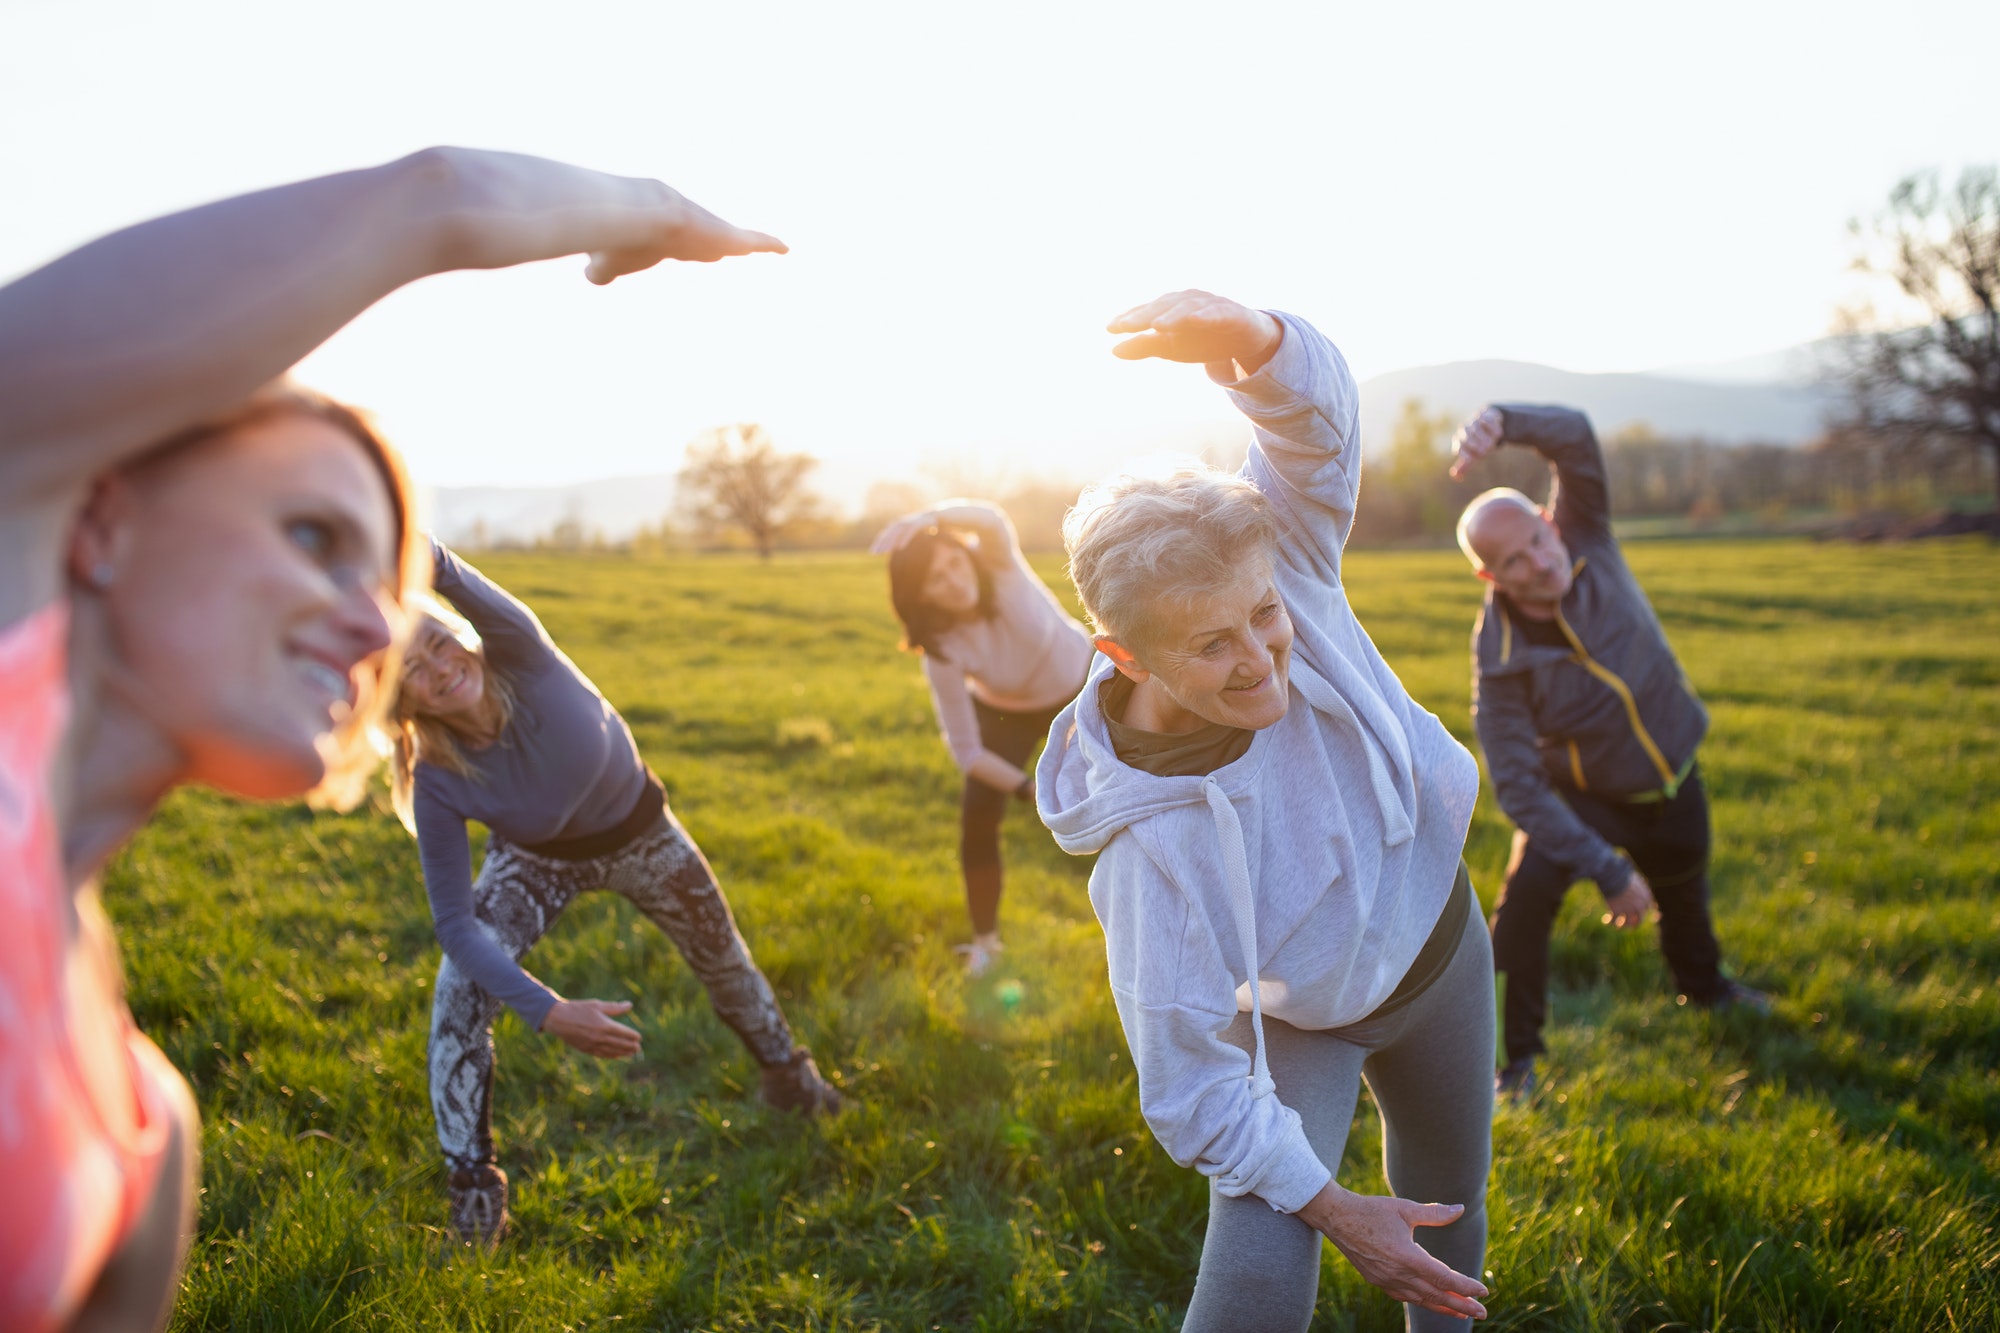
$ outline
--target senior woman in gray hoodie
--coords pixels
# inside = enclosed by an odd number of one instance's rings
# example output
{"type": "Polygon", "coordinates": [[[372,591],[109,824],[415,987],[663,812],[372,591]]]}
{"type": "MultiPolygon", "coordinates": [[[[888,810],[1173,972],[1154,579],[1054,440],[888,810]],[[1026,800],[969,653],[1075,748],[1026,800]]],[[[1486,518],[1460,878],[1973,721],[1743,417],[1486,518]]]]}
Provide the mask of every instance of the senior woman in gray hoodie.
{"type": "Polygon", "coordinates": [[[1307,323],[1199,292],[1178,292],[1114,320],[1118,356],[1202,363],[1254,425],[1255,441],[1239,474],[1191,468],[1160,479],[1118,478],[1085,492],[1065,525],[1072,572],[1102,651],[1079,698],[1058,718],[1037,772],[1038,808],[1066,851],[1099,854],[1089,891],[1106,938],[1112,989],[1138,1072],[1142,1112],[1168,1154],[1210,1177],[1210,1216],[1186,1330],[1305,1329],[1314,1311],[1322,1234],[1372,1283],[1405,1303],[1411,1329],[1456,1328],[1479,1316],[1489,1160],[1494,1018],[1490,946],[1460,857],[1479,782],[1474,759],[1410,696],[1376,650],[1345,599],[1341,566],[1360,470],[1356,387],[1338,350],[1307,323]],[[1390,1197],[1357,1195],[1334,1182],[1364,1077],[1381,1109],[1390,1197]]]}

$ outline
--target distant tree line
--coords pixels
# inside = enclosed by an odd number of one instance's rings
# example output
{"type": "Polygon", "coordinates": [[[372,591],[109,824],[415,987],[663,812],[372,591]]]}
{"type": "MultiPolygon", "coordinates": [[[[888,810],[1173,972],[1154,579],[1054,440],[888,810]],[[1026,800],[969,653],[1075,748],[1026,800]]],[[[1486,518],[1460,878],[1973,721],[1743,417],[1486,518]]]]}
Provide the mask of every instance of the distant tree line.
{"type": "MultiPolygon", "coordinates": [[[[1911,514],[1974,500],[1992,489],[1992,461],[1941,436],[1910,438],[1852,428],[1835,429],[1803,447],[1761,443],[1723,444],[1696,438],[1665,438],[1644,425],[1633,425],[1604,439],[1613,513],[1618,519],[1673,518],[1696,530],[1741,515],[1748,526],[1775,529],[1870,512],[1911,514]]],[[[1458,414],[1430,413],[1419,400],[1406,401],[1386,449],[1371,455],[1365,465],[1353,540],[1363,544],[1413,543],[1447,537],[1467,501],[1489,487],[1512,486],[1540,502],[1547,496],[1550,472],[1545,461],[1527,449],[1501,449],[1454,482],[1445,471],[1458,414]]]]}
{"type": "MultiPolygon", "coordinates": [[[[1817,526],[1862,515],[1910,515],[1974,503],[1993,488],[1991,459],[1953,439],[1840,429],[1804,446],[1717,443],[1697,438],[1667,438],[1636,424],[1605,439],[1613,513],[1621,520],[1658,519],[1692,532],[1720,525],[1774,531],[1817,526]]],[[[530,540],[489,543],[483,521],[466,537],[467,546],[510,545],[549,550],[729,550],[862,548],[892,519],[957,493],[993,498],[1010,512],[1027,550],[1059,551],[1062,519],[1080,487],[1055,481],[941,476],[930,483],[882,482],[871,487],[858,516],[840,517],[808,488],[811,458],[778,452],[760,426],[742,426],[711,433],[683,471],[683,498],[678,510],[630,537],[613,541],[572,514],[530,540]]],[[[1547,497],[1547,463],[1527,449],[1501,449],[1456,482],[1445,473],[1458,413],[1432,413],[1418,400],[1406,401],[1386,448],[1369,451],[1352,541],[1367,547],[1448,542],[1464,503],[1489,486],[1513,486],[1539,502],[1547,497]]]]}

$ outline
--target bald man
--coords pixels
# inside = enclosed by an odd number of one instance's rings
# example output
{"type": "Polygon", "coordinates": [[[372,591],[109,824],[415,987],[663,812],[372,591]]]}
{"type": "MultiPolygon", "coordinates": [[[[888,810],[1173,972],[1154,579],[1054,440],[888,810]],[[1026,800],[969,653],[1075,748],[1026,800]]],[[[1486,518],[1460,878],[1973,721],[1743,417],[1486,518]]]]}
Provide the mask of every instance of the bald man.
{"type": "Polygon", "coordinates": [[[1495,1086],[1517,1100],[1532,1092],[1546,1006],[1549,935],[1564,896],[1575,879],[1592,879],[1605,898],[1605,923],[1630,930],[1657,913],[1660,944],[1685,1005],[1768,1009],[1767,997],[1724,976],[1708,908],[1709,813],[1695,754],[1709,721],[1611,532],[1604,455],[1586,416],[1563,406],[1491,405],[1459,430],[1451,473],[1455,478],[1502,443],[1532,448],[1550,462],[1555,477],[1546,509],[1511,488],[1486,491],[1468,505],[1458,524],[1458,541],[1488,592],[1473,635],[1475,729],[1502,809],[1517,825],[1506,881],[1492,921],[1495,968],[1507,977],[1503,1010],[1506,1061],[1495,1086]]]}

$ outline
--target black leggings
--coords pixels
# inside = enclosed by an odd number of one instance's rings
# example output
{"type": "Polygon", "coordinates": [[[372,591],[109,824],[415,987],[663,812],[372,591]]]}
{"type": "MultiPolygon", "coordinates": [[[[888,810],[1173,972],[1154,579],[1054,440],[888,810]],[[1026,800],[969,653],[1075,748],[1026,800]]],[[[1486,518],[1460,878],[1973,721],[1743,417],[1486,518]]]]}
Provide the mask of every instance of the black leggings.
{"type": "MultiPolygon", "coordinates": [[[[995,933],[1003,880],[1000,850],[1000,827],[1012,794],[998,790],[977,778],[966,776],[962,795],[960,856],[969,913],[975,934],[995,933]]],[[[1028,760],[1068,701],[1035,712],[1011,712],[993,708],[974,698],[982,748],[1032,773],[1028,760]]]]}
{"type": "MultiPolygon", "coordinates": [[[[1582,821],[1627,853],[1651,886],[1660,911],[1659,943],[1681,992],[1697,1003],[1712,1001],[1721,992],[1720,949],[1710,921],[1707,871],[1711,844],[1709,808],[1697,767],[1670,802],[1626,803],[1559,788],[1560,794],[1582,821]]],[[[1507,977],[1503,1015],[1505,1047],[1509,1061],[1543,1053],[1550,930],[1575,874],[1539,853],[1532,840],[1517,832],[1505,883],[1492,920],[1494,968],[1507,977]]],[[[1623,885],[1604,886],[1608,894],[1619,892],[1623,885]]]]}

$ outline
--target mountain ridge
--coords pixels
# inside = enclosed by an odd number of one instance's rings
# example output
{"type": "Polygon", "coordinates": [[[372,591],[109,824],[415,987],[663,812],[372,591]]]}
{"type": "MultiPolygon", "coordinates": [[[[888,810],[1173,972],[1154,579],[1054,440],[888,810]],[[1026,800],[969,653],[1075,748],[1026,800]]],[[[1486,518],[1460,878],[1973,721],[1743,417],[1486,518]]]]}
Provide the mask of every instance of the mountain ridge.
{"type": "Polygon", "coordinates": [[[1408,368],[1375,376],[1361,384],[1363,442],[1370,451],[1386,447],[1394,421],[1408,399],[1419,399],[1428,411],[1467,416],[1493,401],[1563,403],[1588,413],[1601,435],[1609,436],[1634,425],[1645,424],[1663,437],[1700,437],[1719,443],[1801,444],[1819,435],[1824,414],[1835,401],[1835,390],[1813,384],[1690,379],[1649,372],[1582,373],[1527,362],[1487,359],[1408,368]]]}

